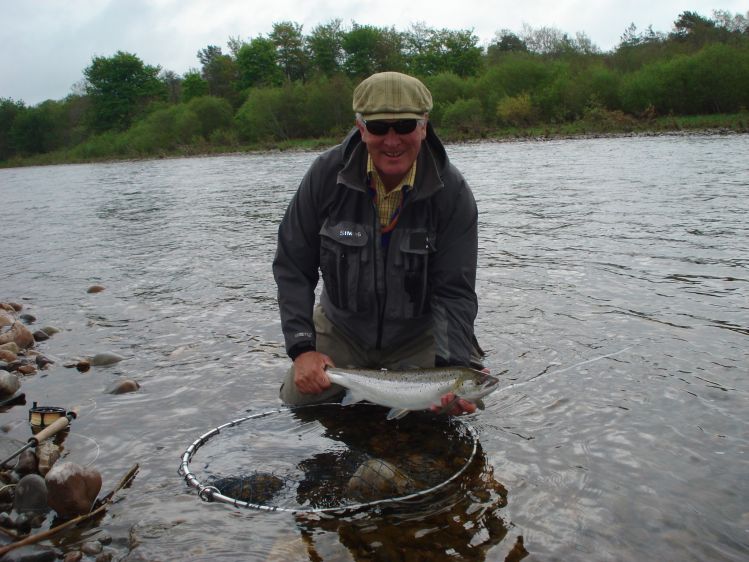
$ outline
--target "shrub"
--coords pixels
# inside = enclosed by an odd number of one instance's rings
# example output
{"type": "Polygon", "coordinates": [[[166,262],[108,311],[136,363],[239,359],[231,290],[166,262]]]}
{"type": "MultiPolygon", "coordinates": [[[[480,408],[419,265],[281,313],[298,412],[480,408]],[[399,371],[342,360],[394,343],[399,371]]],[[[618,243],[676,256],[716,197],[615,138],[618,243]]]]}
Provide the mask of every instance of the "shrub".
{"type": "Polygon", "coordinates": [[[207,140],[213,131],[217,129],[229,128],[232,124],[233,112],[231,104],[225,99],[212,96],[202,96],[191,99],[187,104],[187,108],[194,113],[200,124],[200,134],[207,140]]]}
{"type": "Polygon", "coordinates": [[[447,130],[460,133],[470,133],[474,134],[481,131],[484,127],[484,120],[481,102],[475,97],[470,99],[460,99],[446,106],[444,112],[442,119],[442,126],[447,130]]]}
{"type": "Polygon", "coordinates": [[[508,96],[503,98],[497,103],[496,114],[501,123],[517,127],[529,126],[536,122],[536,111],[534,108],[529,94],[525,93],[514,96],[508,96]]]}

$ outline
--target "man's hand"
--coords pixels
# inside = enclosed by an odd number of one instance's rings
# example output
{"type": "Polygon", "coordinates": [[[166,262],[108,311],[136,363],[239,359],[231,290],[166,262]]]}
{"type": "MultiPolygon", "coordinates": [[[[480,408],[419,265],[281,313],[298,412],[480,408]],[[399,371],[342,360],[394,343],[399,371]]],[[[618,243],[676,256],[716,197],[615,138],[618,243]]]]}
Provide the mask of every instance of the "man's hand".
{"type": "Polygon", "coordinates": [[[330,387],[331,383],[325,371],[326,366],[334,366],[332,360],[326,355],[316,351],[308,351],[298,356],[293,362],[294,368],[294,381],[297,388],[302,394],[317,394],[330,387]]]}
{"type": "Polygon", "coordinates": [[[451,415],[456,415],[469,414],[475,412],[477,408],[476,405],[469,401],[458,397],[453,393],[447,393],[446,395],[442,396],[440,405],[432,405],[431,410],[436,413],[445,413],[451,415]]]}

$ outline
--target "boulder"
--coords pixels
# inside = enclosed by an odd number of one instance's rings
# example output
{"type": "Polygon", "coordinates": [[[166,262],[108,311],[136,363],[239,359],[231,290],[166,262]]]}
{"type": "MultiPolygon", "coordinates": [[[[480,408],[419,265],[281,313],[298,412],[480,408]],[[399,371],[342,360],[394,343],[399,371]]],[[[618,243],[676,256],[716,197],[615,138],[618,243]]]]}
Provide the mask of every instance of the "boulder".
{"type": "Polygon", "coordinates": [[[0,349],[0,359],[9,363],[15,361],[17,358],[17,354],[9,350],[4,349],[0,349]]]}
{"type": "Polygon", "coordinates": [[[102,486],[102,479],[100,473],[94,469],[85,467],[69,462],[63,462],[55,464],[45,477],[49,496],[49,506],[62,518],[69,518],[88,513],[91,509],[102,486]]]}
{"type": "Polygon", "coordinates": [[[4,370],[0,370],[0,396],[10,396],[16,393],[21,386],[20,380],[16,374],[4,370]]]}
{"type": "Polygon", "coordinates": [[[4,344],[0,344],[0,349],[13,352],[13,353],[17,354],[20,352],[20,348],[18,346],[15,342],[9,342],[4,344]]]}
{"type": "Polygon", "coordinates": [[[23,349],[29,348],[34,346],[34,335],[20,322],[14,322],[10,327],[10,329],[0,334],[0,345],[13,342],[20,348],[23,349]]]}
{"type": "Polygon", "coordinates": [[[92,285],[87,289],[87,293],[98,293],[104,291],[105,289],[103,286],[99,285],[92,285]]]}
{"type": "Polygon", "coordinates": [[[26,513],[35,513],[46,512],[48,508],[48,489],[45,483],[45,479],[36,474],[28,474],[21,479],[16,486],[15,491],[14,503],[13,507],[19,514],[26,513]]]}
{"type": "Polygon", "coordinates": [[[37,330],[32,334],[36,342],[40,342],[48,340],[50,337],[47,333],[42,330],[37,330]]]}

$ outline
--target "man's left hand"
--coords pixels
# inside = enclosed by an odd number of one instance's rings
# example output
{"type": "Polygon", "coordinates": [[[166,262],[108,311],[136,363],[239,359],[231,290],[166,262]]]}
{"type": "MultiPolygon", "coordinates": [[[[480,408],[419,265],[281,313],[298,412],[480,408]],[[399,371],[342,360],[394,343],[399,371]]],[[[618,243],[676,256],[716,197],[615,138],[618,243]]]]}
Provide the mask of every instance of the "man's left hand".
{"type": "Polygon", "coordinates": [[[431,410],[436,413],[445,413],[451,415],[458,415],[469,414],[475,412],[477,408],[476,405],[469,401],[462,398],[458,398],[454,393],[448,393],[441,397],[441,401],[440,405],[432,405],[431,410]]]}

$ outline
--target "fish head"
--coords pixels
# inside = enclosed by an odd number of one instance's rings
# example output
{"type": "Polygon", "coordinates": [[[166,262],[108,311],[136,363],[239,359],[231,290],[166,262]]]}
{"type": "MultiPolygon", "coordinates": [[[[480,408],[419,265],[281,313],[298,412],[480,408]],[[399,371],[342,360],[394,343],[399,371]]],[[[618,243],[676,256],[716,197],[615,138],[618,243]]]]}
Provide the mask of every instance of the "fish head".
{"type": "Polygon", "coordinates": [[[499,379],[487,373],[471,369],[466,369],[466,372],[461,374],[456,381],[454,388],[454,393],[461,398],[474,402],[494,391],[498,388],[499,379]]]}

